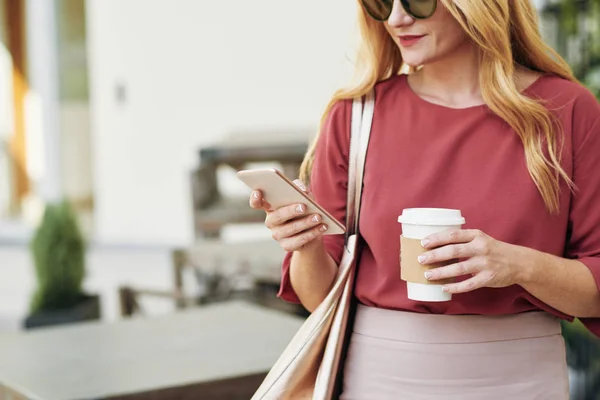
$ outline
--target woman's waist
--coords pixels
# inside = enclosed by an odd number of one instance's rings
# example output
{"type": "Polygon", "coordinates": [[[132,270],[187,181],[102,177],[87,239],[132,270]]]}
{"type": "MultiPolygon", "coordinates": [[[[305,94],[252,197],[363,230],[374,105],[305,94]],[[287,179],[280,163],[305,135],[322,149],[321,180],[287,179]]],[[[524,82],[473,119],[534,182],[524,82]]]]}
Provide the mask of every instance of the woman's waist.
{"type": "Polygon", "coordinates": [[[516,285],[503,288],[482,288],[469,292],[453,295],[451,301],[439,302],[427,302],[411,300],[408,297],[406,282],[402,281],[399,276],[380,278],[381,274],[374,274],[370,276],[366,273],[357,277],[354,295],[360,303],[374,307],[429,314],[464,315],[510,315],[536,311],[549,313],[559,318],[569,320],[573,318],[557,311],[533,296],[520,286],[516,285]]]}
{"type": "Polygon", "coordinates": [[[363,304],[358,304],[354,324],[353,331],[358,334],[385,339],[417,343],[478,343],[537,338],[561,334],[561,329],[559,319],[546,312],[536,311],[505,315],[457,315],[435,314],[401,311],[367,306],[363,304]]]}

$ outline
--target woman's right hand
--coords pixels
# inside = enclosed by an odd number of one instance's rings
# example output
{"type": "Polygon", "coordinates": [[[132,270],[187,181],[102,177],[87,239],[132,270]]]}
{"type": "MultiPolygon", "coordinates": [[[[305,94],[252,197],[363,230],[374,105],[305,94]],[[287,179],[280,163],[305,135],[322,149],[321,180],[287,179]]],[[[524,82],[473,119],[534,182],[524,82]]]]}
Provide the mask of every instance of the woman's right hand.
{"type": "MultiPolygon", "coordinates": [[[[307,248],[321,244],[323,233],[327,231],[327,226],[322,223],[322,216],[318,214],[306,214],[306,205],[302,204],[292,204],[276,209],[272,209],[271,205],[266,201],[260,191],[253,191],[250,197],[250,206],[254,209],[263,209],[266,213],[265,225],[270,229],[273,239],[277,241],[284,250],[288,252],[303,250],[307,248]]],[[[300,181],[296,180],[293,182],[301,189],[306,192],[304,185],[300,181]]]]}

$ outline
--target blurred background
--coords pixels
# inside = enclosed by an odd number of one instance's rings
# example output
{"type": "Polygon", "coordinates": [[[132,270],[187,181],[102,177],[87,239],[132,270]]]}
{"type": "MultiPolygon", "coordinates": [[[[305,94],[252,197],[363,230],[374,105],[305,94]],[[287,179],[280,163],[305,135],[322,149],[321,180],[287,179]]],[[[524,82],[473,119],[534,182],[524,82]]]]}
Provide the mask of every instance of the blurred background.
{"type": "MultiPolygon", "coordinates": [[[[331,93],[351,80],[356,39],[355,2],[338,0],[305,0],[301,2],[165,0],[0,0],[0,399],[151,398],[184,398],[247,399],[306,315],[301,308],[276,300],[282,254],[263,225],[264,215],[247,207],[248,190],[234,177],[237,169],[265,166],[278,167],[293,179],[331,93]]],[[[571,64],[581,81],[600,95],[600,0],[537,0],[544,36],[571,64]]],[[[576,323],[564,325],[568,346],[573,399],[597,399],[600,392],[600,353],[597,343],[576,323]]]]}

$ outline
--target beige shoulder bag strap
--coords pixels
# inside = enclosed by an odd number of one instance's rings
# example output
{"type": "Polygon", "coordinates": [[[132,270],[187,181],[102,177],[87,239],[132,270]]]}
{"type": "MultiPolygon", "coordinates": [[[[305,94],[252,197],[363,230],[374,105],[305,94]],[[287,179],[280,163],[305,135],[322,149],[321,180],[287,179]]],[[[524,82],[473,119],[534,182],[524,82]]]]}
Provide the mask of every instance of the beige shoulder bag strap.
{"type": "Polygon", "coordinates": [[[355,275],[359,241],[359,220],[366,156],[369,142],[374,111],[374,89],[366,95],[364,105],[362,99],[355,99],[353,103],[352,114],[349,167],[347,210],[347,226],[345,255],[340,264],[340,272],[347,275],[332,323],[328,340],[315,386],[313,400],[328,400],[334,397],[341,371],[343,362],[342,355],[352,330],[348,323],[352,306],[355,275]]]}
{"type": "Polygon", "coordinates": [[[306,320],[270,371],[251,400],[268,399],[300,399],[329,400],[333,398],[343,361],[341,357],[346,339],[349,333],[348,320],[353,297],[355,262],[358,242],[357,237],[365,158],[369,140],[374,109],[374,89],[366,95],[364,103],[361,98],[353,100],[352,113],[348,179],[347,228],[346,240],[344,252],[334,284],[328,295],[306,320]]]}
{"type": "Polygon", "coordinates": [[[358,229],[359,215],[363,184],[363,179],[367,148],[369,143],[374,111],[374,92],[372,89],[366,96],[364,103],[361,99],[355,99],[352,108],[351,137],[350,144],[347,208],[346,227],[353,227],[353,231],[348,230],[346,234],[347,239],[352,234],[358,234],[358,229]]]}

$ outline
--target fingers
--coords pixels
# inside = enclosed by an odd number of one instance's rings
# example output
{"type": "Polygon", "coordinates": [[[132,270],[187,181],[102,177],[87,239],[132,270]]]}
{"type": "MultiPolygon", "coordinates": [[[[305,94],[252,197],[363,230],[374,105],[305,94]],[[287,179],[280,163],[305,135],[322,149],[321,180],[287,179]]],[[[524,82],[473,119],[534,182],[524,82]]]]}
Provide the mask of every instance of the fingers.
{"type": "MultiPolygon", "coordinates": [[[[271,230],[273,239],[279,242],[282,248],[286,251],[291,252],[299,250],[318,239],[327,231],[328,227],[322,223],[322,216],[314,214],[308,215],[306,205],[302,204],[293,204],[273,210],[271,206],[264,198],[260,190],[256,190],[251,193],[249,201],[250,207],[254,209],[261,209],[267,212],[265,221],[265,225],[271,230]]],[[[310,195],[306,187],[301,181],[297,179],[293,183],[303,191],[310,195]]]]}
{"type": "Polygon", "coordinates": [[[454,294],[470,292],[477,289],[487,286],[486,283],[486,278],[483,273],[478,273],[472,277],[463,281],[444,285],[443,291],[454,294]]]}
{"type": "Polygon", "coordinates": [[[294,184],[299,187],[302,191],[307,192],[308,192],[306,187],[302,181],[298,179],[297,179],[293,181],[294,184]]]}
{"type": "Polygon", "coordinates": [[[297,218],[286,223],[271,228],[272,234],[273,239],[280,241],[287,238],[298,235],[305,231],[317,226],[322,222],[322,217],[319,215],[308,215],[308,216],[297,218]]]}
{"type": "Polygon", "coordinates": [[[265,221],[265,225],[270,229],[272,229],[294,219],[298,218],[305,215],[307,209],[305,205],[301,204],[293,204],[291,205],[282,207],[276,210],[272,211],[268,213],[265,221]]]}
{"type": "Polygon", "coordinates": [[[426,279],[433,281],[445,279],[458,277],[473,274],[480,271],[478,267],[480,260],[477,258],[472,258],[465,261],[456,263],[450,265],[432,269],[426,272],[425,275],[426,279]]]}
{"type": "Polygon", "coordinates": [[[256,190],[251,193],[250,197],[249,202],[250,207],[254,209],[261,209],[267,211],[271,210],[271,206],[264,198],[259,190],[256,190]]]}
{"type": "Polygon", "coordinates": [[[427,252],[420,255],[418,261],[422,264],[432,264],[447,261],[463,258],[469,258],[477,255],[477,251],[471,243],[462,243],[460,244],[447,245],[427,252]]]}
{"type": "Polygon", "coordinates": [[[483,235],[482,231],[474,230],[450,229],[430,235],[422,240],[423,247],[427,249],[431,249],[451,244],[457,244],[470,242],[479,236],[483,235]]]}
{"type": "Polygon", "coordinates": [[[320,238],[327,229],[326,225],[320,224],[316,226],[299,234],[279,240],[281,247],[287,252],[292,252],[296,251],[301,250],[306,246],[314,242],[320,238]]]}
{"type": "MultiPolygon", "coordinates": [[[[249,202],[250,208],[257,209],[262,209],[266,211],[271,211],[271,205],[264,198],[260,190],[253,190],[250,196],[249,202]]],[[[310,194],[305,186],[301,180],[297,179],[292,182],[305,193],[310,194]]]]}

